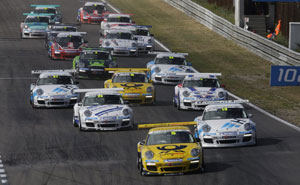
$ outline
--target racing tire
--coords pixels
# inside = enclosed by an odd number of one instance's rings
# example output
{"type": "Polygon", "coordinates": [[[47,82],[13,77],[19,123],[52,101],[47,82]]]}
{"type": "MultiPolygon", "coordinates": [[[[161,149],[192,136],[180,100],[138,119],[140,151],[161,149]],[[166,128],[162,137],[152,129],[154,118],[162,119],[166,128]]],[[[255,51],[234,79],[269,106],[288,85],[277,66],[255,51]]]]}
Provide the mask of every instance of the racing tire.
{"type": "Polygon", "coordinates": [[[140,159],[141,161],[140,156],[141,155],[138,151],[137,155],[137,159],[136,164],[138,169],[140,169],[140,159]]]}
{"type": "Polygon", "coordinates": [[[74,127],[78,127],[78,124],[76,124],[74,118],[73,121],[73,125],[74,127]]]}
{"type": "Polygon", "coordinates": [[[145,171],[143,169],[142,159],[140,157],[139,166],[139,172],[141,176],[145,176],[145,171]]]}

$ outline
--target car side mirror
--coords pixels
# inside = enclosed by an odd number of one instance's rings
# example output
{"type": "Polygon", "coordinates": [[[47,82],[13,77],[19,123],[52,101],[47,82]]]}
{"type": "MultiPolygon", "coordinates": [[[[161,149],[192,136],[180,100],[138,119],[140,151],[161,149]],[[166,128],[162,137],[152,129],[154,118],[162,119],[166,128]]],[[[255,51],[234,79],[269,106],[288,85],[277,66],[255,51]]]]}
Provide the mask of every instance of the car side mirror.
{"type": "Polygon", "coordinates": [[[78,106],[82,106],[82,103],[78,103],[78,106]]]}
{"type": "Polygon", "coordinates": [[[139,141],[138,144],[139,145],[143,146],[144,144],[145,146],[145,140],[141,140],[143,141],[139,141]]]}
{"type": "Polygon", "coordinates": [[[192,66],[192,63],[188,62],[185,64],[188,66],[192,66]]]}
{"type": "Polygon", "coordinates": [[[252,114],[248,114],[249,119],[250,118],[253,118],[253,115],[252,114]]]}
{"type": "Polygon", "coordinates": [[[139,39],[135,37],[134,40],[137,41],[139,39]]]}
{"type": "Polygon", "coordinates": [[[225,88],[225,85],[223,84],[219,85],[222,87],[220,88],[225,88]]]}

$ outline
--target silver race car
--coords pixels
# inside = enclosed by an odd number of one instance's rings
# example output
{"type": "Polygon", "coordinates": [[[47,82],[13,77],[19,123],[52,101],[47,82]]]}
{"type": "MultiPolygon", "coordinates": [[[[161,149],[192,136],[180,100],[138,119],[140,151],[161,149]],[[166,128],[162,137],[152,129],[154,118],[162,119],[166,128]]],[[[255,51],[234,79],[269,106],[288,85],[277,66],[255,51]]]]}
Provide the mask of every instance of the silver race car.
{"type": "Polygon", "coordinates": [[[73,72],[73,70],[67,71],[69,70],[41,70],[37,71],[32,71],[32,75],[40,75],[35,83],[30,85],[30,102],[33,108],[44,107],[48,108],[53,107],[67,107],[72,106],[76,103],[78,98],[78,94],[71,93],[73,89],[78,89],[77,82],[74,81],[70,72],[73,72]]]}
{"type": "Polygon", "coordinates": [[[151,80],[155,83],[169,84],[176,85],[182,82],[186,75],[186,73],[198,73],[198,71],[191,66],[191,63],[187,62],[185,58],[185,54],[179,53],[173,53],[161,52],[163,53],[158,53],[154,60],[149,62],[148,61],[147,68],[151,70],[150,75],[151,80]]]}
{"type": "Polygon", "coordinates": [[[30,13],[41,14],[45,13],[48,14],[54,14],[52,15],[51,15],[50,20],[50,24],[57,24],[62,23],[62,15],[60,10],[59,9],[60,5],[31,5],[29,6],[36,8],[30,13]]]}
{"type": "Polygon", "coordinates": [[[124,89],[122,88],[117,88],[113,89],[82,89],[74,90],[74,93],[85,93],[85,95],[80,103],[75,104],[74,109],[73,123],[75,127],[79,127],[80,130],[115,130],[123,128],[133,128],[134,124],[133,117],[133,112],[131,108],[127,105],[125,105],[121,95],[118,93],[124,89]]]}
{"type": "Polygon", "coordinates": [[[100,47],[106,48],[107,49],[111,49],[112,56],[113,55],[132,56],[138,56],[138,49],[137,38],[136,40],[130,30],[115,30],[111,29],[113,30],[106,30],[104,36],[104,38],[100,38],[99,43],[100,47]]]}
{"type": "Polygon", "coordinates": [[[187,74],[182,83],[176,86],[175,87],[175,95],[173,100],[174,106],[179,109],[187,109],[200,110],[204,108],[204,106],[208,105],[210,101],[215,101],[226,100],[228,99],[228,95],[227,91],[223,88],[224,86],[219,83],[217,76],[221,76],[221,73],[187,73],[187,74]]]}
{"type": "Polygon", "coordinates": [[[241,100],[230,100],[234,103],[225,103],[231,101],[229,100],[223,103],[207,105],[204,110],[203,115],[195,118],[195,122],[197,122],[197,126],[195,132],[195,137],[200,139],[203,147],[230,147],[250,145],[256,145],[256,124],[250,119],[252,115],[246,113],[245,109],[241,103],[249,101],[241,100]]]}

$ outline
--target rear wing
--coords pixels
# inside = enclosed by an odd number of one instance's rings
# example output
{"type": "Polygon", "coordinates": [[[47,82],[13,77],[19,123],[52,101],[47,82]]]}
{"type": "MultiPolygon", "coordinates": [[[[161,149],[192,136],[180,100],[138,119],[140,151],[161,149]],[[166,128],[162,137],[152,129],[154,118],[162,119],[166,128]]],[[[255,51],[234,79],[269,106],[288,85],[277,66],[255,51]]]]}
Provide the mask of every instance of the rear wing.
{"type": "Polygon", "coordinates": [[[236,104],[243,103],[249,103],[249,100],[245,100],[241,99],[242,100],[229,100],[213,101],[204,101],[200,103],[199,101],[198,105],[204,105],[219,104],[232,103],[236,104]]]}
{"type": "Polygon", "coordinates": [[[150,52],[147,54],[154,54],[154,55],[167,53],[174,54],[180,54],[186,56],[188,56],[188,53],[183,53],[169,52],[165,52],[153,51],[155,52],[150,52]]]}
{"type": "Polygon", "coordinates": [[[23,13],[24,16],[41,16],[42,18],[42,16],[46,17],[47,16],[51,16],[55,14],[51,13],[23,13]]]}
{"type": "Polygon", "coordinates": [[[73,74],[77,71],[76,70],[70,69],[63,69],[61,70],[32,70],[31,73],[33,75],[38,75],[42,73],[49,72],[49,73],[54,72],[67,72],[71,74],[73,74]]]}
{"type": "Polygon", "coordinates": [[[86,93],[90,92],[105,93],[119,93],[119,91],[123,91],[125,89],[121,88],[96,88],[92,89],[72,89],[72,91],[70,91],[74,94],[75,93],[86,93]]]}
{"type": "Polygon", "coordinates": [[[151,70],[147,68],[105,68],[105,71],[108,71],[109,73],[120,72],[148,72],[151,70]]]}
{"type": "Polygon", "coordinates": [[[61,6],[59,5],[41,5],[33,4],[29,6],[31,7],[35,7],[48,8],[56,8],[61,6]]]}
{"type": "Polygon", "coordinates": [[[129,13],[114,13],[110,12],[107,12],[103,13],[103,15],[114,14],[127,15],[133,16],[135,14],[129,13]]]}
{"type": "Polygon", "coordinates": [[[202,78],[209,77],[218,77],[223,75],[220,73],[178,73],[181,75],[185,75],[185,77],[204,77],[202,78]]]}
{"type": "Polygon", "coordinates": [[[188,122],[178,122],[166,123],[162,123],[146,124],[138,124],[138,129],[143,129],[150,128],[161,127],[176,126],[183,126],[196,125],[198,124],[194,121],[190,121],[188,122]]]}

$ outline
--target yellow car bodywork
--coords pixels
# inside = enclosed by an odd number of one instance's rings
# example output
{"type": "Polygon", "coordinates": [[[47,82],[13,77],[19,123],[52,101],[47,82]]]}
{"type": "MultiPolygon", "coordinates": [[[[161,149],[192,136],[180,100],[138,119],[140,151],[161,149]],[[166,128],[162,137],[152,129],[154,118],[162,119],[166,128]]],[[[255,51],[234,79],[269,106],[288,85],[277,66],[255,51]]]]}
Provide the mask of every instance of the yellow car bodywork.
{"type": "Polygon", "coordinates": [[[119,92],[123,95],[122,96],[123,100],[129,102],[129,103],[142,104],[151,104],[155,103],[155,89],[151,80],[147,83],[130,82],[114,83],[112,81],[113,77],[117,75],[122,73],[125,74],[125,73],[131,75],[139,74],[143,74],[148,75],[144,72],[149,70],[150,69],[142,68],[107,68],[104,70],[109,71],[113,71],[114,73],[112,77],[112,79],[106,80],[104,83],[104,88],[123,88],[124,90],[119,92]],[[151,91],[146,92],[148,88],[151,88],[151,91]]]}
{"type": "Polygon", "coordinates": [[[175,126],[171,127],[164,127],[154,128],[149,130],[147,138],[137,144],[138,160],[137,158],[138,167],[140,171],[141,175],[153,175],[176,174],[181,174],[194,171],[204,171],[204,161],[202,148],[199,142],[194,139],[195,142],[189,143],[178,143],[151,145],[147,145],[147,140],[149,135],[153,132],[170,132],[176,135],[176,132],[181,131],[186,131],[190,133],[189,128],[184,126],[175,126]],[[153,154],[153,158],[150,159],[146,153],[151,150],[153,154]],[[192,150],[197,150],[200,152],[196,155],[192,156],[192,150]]]}

